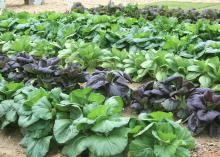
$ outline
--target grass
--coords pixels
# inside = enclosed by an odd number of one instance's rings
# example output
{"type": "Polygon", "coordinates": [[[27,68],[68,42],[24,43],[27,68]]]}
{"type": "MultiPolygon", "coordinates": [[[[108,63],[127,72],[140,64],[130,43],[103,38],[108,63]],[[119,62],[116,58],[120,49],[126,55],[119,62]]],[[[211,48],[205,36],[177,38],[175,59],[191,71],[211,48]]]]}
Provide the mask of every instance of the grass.
{"type": "Polygon", "coordinates": [[[197,3],[189,2],[176,2],[170,1],[164,2],[165,1],[161,2],[154,2],[147,5],[157,5],[161,6],[159,5],[168,6],[170,8],[178,8],[187,9],[194,8],[200,10],[207,9],[205,8],[214,9],[220,9],[220,3],[203,3],[195,2],[197,3]]]}

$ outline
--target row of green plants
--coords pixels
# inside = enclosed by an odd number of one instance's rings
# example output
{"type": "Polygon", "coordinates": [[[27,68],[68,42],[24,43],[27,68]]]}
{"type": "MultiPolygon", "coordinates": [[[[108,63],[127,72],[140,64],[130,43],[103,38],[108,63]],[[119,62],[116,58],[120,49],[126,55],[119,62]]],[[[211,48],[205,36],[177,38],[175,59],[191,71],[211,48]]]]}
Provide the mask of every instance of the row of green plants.
{"type": "MultiPolygon", "coordinates": [[[[191,24],[186,22],[179,22],[176,18],[159,17],[152,21],[147,21],[141,18],[137,19],[133,18],[118,17],[102,15],[81,14],[73,13],[67,14],[50,12],[32,15],[24,12],[20,13],[4,12],[0,17],[0,50],[1,54],[11,57],[19,56],[20,53],[28,53],[34,57],[45,58],[59,57],[59,62],[57,66],[65,73],[65,69],[74,69],[80,72],[80,68],[69,64],[76,63],[80,64],[83,70],[87,69],[90,74],[97,68],[104,68],[116,70],[120,69],[130,75],[134,81],[150,80],[155,78],[159,81],[173,75],[179,75],[184,77],[203,87],[210,87],[219,91],[219,84],[218,80],[219,74],[219,67],[218,69],[220,43],[219,40],[219,25],[210,23],[207,21],[199,21],[195,24],[191,24]]],[[[65,77],[56,79],[59,83],[59,79],[64,79],[69,80],[70,75],[65,77]]],[[[69,84],[59,86],[71,86],[73,79],[69,84]]],[[[47,80],[48,83],[55,84],[52,80],[47,80]]],[[[36,67],[34,72],[32,67],[32,74],[36,72],[36,67]]],[[[31,65],[36,66],[37,62],[31,65]]],[[[49,62],[47,66],[51,66],[49,62]]],[[[13,78],[13,74],[9,77],[13,78]]]]}
{"type": "Polygon", "coordinates": [[[104,15],[94,15],[87,13],[82,14],[76,13],[67,13],[69,14],[51,12],[32,15],[24,12],[20,13],[4,12],[0,16],[0,43],[1,51],[11,54],[25,51],[39,56],[48,55],[53,55],[64,48],[67,40],[77,40],[81,39],[85,42],[93,42],[102,48],[116,48],[120,50],[124,49],[132,53],[136,53],[136,51],[153,49],[160,50],[165,50],[189,58],[205,58],[210,55],[218,55],[219,49],[219,32],[220,26],[217,24],[213,24],[208,21],[201,20],[193,24],[186,22],[180,22],[177,18],[167,17],[158,17],[152,21],[149,21],[142,18],[132,18],[121,16],[117,17],[104,15]]]}
{"type": "MultiPolygon", "coordinates": [[[[39,57],[31,52],[28,54],[23,54],[19,53],[15,54],[11,57],[6,56],[10,54],[4,55],[5,54],[0,55],[1,59],[0,64],[1,69],[0,72],[4,74],[4,77],[14,79],[14,81],[22,81],[27,74],[30,79],[28,80],[37,78],[34,75],[38,74],[38,78],[42,80],[42,84],[46,82],[51,84],[52,88],[54,84],[59,84],[59,82],[66,79],[66,85],[58,85],[61,87],[68,88],[65,86],[71,86],[75,88],[74,84],[80,80],[84,81],[83,77],[87,71],[88,75],[92,73],[98,68],[99,69],[120,70],[130,75],[133,81],[138,82],[149,80],[155,80],[162,81],[171,76],[181,76],[195,83],[195,85],[203,87],[210,87],[216,91],[220,91],[219,79],[220,75],[219,62],[219,57],[214,55],[210,56],[206,59],[187,58],[164,50],[156,50],[152,49],[147,51],[136,51],[136,53],[130,53],[125,50],[121,51],[115,48],[109,49],[102,49],[94,43],[86,43],[82,41],[76,41],[68,40],[65,45],[65,48],[57,52],[57,57],[39,57]],[[54,80],[50,80],[50,76],[54,76],[54,80]],[[70,71],[75,73],[71,75],[70,71]],[[43,73],[42,77],[39,73],[43,73]]],[[[50,54],[45,54],[43,55],[50,56],[50,54]]]]}
{"type": "MultiPolygon", "coordinates": [[[[130,76],[120,71],[96,70],[90,74],[78,64],[70,64],[67,66],[62,66],[59,59],[57,58],[38,59],[26,54],[19,54],[14,58],[0,57],[3,62],[0,62],[2,75],[4,76],[6,80],[18,82],[24,82],[28,84],[31,84],[39,88],[42,87],[46,89],[51,90],[56,87],[60,87],[64,92],[68,93],[75,89],[78,89],[83,87],[87,87],[91,88],[97,92],[102,93],[105,97],[120,96],[126,103],[126,105],[138,113],[145,112],[161,111],[172,112],[176,118],[181,119],[188,120],[189,129],[195,134],[198,134],[203,131],[208,129],[209,134],[214,136],[219,134],[218,129],[211,131],[211,128],[218,128],[219,126],[218,118],[220,115],[218,94],[208,88],[202,88],[200,93],[200,88],[196,88],[196,84],[186,81],[180,76],[174,76],[167,79],[163,79],[158,82],[150,81],[156,79],[149,78],[148,82],[139,88],[137,89],[133,89],[129,86],[132,82],[130,76]],[[196,114],[201,112],[202,114],[197,117],[196,114]],[[195,119],[201,123],[199,123],[194,121],[195,119]],[[206,96],[207,92],[208,93],[208,99],[206,96]],[[215,127],[211,124],[215,124],[215,127]],[[211,116],[211,118],[206,118],[211,116]]],[[[208,66],[211,67],[212,63],[209,63],[208,66]]],[[[218,90],[217,86],[214,90],[218,90]]]]}
{"type": "Polygon", "coordinates": [[[109,3],[108,5],[99,5],[98,7],[90,8],[86,8],[82,3],[78,2],[75,2],[72,7],[72,11],[81,13],[86,12],[93,13],[91,14],[109,15],[122,16],[120,15],[127,16],[137,18],[142,17],[146,19],[151,20],[155,19],[157,16],[161,16],[176,17],[180,20],[185,20],[189,22],[194,22],[200,19],[205,19],[217,22],[219,23],[220,15],[220,10],[218,9],[209,9],[197,10],[193,8],[191,9],[173,8],[175,9],[169,8],[166,6],[160,6],[154,5],[152,6],[148,5],[140,6],[132,4],[129,4],[125,6],[121,4],[117,5],[113,3],[109,3]]]}
{"type": "Polygon", "coordinates": [[[132,157],[141,157],[145,156],[158,157],[190,157],[190,150],[194,149],[195,143],[189,131],[180,125],[180,122],[174,122],[172,113],[159,112],[143,113],[137,116],[127,115],[123,114],[124,103],[122,98],[118,96],[108,97],[94,91],[90,88],[79,89],[71,91],[70,94],[63,93],[60,88],[55,88],[51,90],[46,90],[42,88],[37,88],[27,84],[11,82],[7,82],[1,76],[0,81],[0,125],[2,130],[14,124],[21,129],[24,136],[21,142],[22,146],[26,148],[26,153],[28,157],[44,157],[51,147],[57,147],[62,149],[62,153],[70,157],[79,157],[77,156],[90,157],[123,157],[127,156],[132,157]]]}

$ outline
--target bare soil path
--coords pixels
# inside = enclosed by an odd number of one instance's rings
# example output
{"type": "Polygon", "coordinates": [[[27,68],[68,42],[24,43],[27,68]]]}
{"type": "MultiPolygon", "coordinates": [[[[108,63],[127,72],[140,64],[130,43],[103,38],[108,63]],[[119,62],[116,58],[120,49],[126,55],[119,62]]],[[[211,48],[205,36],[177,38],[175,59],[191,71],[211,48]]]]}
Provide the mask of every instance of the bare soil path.
{"type": "Polygon", "coordinates": [[[193,153],[192,157],[220,157],[220,138],[211,138],[207,136],[203,135],[205,136],[201,136],[197,137],[196,138],[197,147],[193,153]]]}
{"type": "MultiPolygon", "coordinates": [[[[15,129],[8,131],[4,131],[0,132],[0,157],[26,157],[24,150],[19,144],[22,138],[22,136],[18,130],[13,130],[15,129]]],[[[63,157],[62,155],[57,153],[52,152],[46,157],[63,157]]]]}

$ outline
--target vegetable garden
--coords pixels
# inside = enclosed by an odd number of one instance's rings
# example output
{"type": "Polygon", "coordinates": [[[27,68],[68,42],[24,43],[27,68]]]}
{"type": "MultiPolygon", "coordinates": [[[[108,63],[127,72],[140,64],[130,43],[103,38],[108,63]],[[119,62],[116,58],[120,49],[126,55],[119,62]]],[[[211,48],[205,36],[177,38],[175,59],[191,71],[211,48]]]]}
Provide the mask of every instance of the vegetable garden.
{"type": "Polygon", "coordinates": [[[140,9],[136,5],[120,6],[103,6],[96,8],[88,9],[77,3],[73,8],[73,12],[67,13],[47,12],[36,14],[32,14],[25,12],[16,13],[11,11],[3,11],[0,18],[0,126],[2,130],[14,126],[22,131],[23,137],[21,144],[25,149],[27,157],[45,157],[49,151],[58,148],[65,155],[69,157],[190,157],[195,145],[195,141],[192,135],[207,134],[213,137],[220,136],[220,63],[219,59],[220,53],[220,27],[219,23],[220,15],[220,10],[207,10],[202,12],[178,10],[161,7],[148,7],[140,9]]]}

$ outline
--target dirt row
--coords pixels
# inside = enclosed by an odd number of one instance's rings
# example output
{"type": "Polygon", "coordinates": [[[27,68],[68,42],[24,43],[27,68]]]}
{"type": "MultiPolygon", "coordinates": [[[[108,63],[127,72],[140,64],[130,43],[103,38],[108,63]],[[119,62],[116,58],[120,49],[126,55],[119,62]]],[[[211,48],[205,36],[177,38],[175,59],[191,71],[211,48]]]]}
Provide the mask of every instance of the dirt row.
{"type": "MultiPolygon", "coordinates": [[[[4,131],[0,132],[0,157],[26,157],[24,149],[19,144],[22,138],[22,136],[18,130],[11,129],[13,130],[4,131]]],[[[51,154],[46,157],[64,157],[58,153],[48,153],[51,154]]]]}

